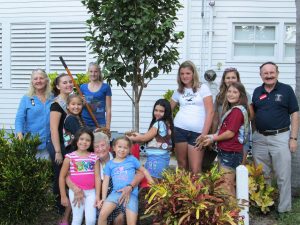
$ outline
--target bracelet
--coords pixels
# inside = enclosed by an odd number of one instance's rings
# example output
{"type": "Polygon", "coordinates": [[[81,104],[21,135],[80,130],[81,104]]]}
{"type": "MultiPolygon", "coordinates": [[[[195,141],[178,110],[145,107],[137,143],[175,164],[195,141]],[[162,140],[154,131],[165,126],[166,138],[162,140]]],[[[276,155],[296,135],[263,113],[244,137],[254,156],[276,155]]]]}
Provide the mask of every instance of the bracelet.
{"type": "Polygon", "coordinates": [[[60,151],[58,152],[54,152],[57,154],[62,153],[60,151]]]}
{"type": "Polygon", "coordinates": [[[212,138],[215,143],[215,139],[217,135],[215,134],[214,135],[213,133],[212,138]]]}
{"type": "Polygon", "coordinates": [[[293,140],[297,141],[297,138],[293,137],[288,138],[291,140],[293,140]]]}
{"type": "Polygon", "coordinates": [[[132,188],[133,191],[134,187],[130,184],[125,185],[128,186],[132,188]]]}

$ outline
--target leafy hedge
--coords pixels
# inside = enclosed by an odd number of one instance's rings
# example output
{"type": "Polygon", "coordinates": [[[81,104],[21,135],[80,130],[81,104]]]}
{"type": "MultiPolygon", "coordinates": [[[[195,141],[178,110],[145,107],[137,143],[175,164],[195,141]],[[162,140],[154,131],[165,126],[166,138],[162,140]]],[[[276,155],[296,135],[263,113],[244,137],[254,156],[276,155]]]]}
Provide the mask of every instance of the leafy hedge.
{"type": "Polygon", "coordinates": [[[38,137],[32,137],[28,134],[21,140],[14,136],[14,134],[7,133],[3,130],[0,130],[0,206],[0,225],[34,224],[40,214],[51,205],[53,205],[53,197],[51,189],[51,183],[52,171],[50,162],[44,160],[36,159],[35,156],[37,151],[36,149],[39,144],[39,140],[38,137]]]}

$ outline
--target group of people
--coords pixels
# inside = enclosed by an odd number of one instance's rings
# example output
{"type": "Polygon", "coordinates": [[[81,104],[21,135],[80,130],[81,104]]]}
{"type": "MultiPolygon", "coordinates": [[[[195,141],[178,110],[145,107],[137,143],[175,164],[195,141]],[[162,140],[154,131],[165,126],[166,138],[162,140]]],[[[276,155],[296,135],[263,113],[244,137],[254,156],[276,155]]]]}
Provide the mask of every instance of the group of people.
{"type": "Polygon", "coordinates": [[[278,209],[279,213],[291,211],[291,154],[297,150],[298,122],[298,105],[294,92],[291,87],[278,81],[279,68],[274,62],[267,62],[261,65],[260,74],[263,84],[254,91],[252,99],[241,82],[238,70],[234,68],[225,69],[221,81],[219,93],[214,98],[208,86],[200,81],[196,66],[190,61],[185,61],[179,66],[177,78],[178,89],[174,91],[170,102],[164,99],[157,100],[153,106],[152,117],[148,131],[143,134],[131,132],[114,140],[111,148],[109,138],[101,132],[94,132],[96,125],[84,104],[89,104],[99,125],[110,130],[111,116],[111,90],[109,85],[103,83],[100,67],[94,63],[90,64],[88,70],[90,82],[79,87],[84,97],[74,94],[72,79],[66,74],[61,74],[54,80],[51,93],[50,82],[45,71],[38,69],[32,72],[29,92],[21,100],[16,117],[15,130],[20,139],[25,133],[38,134],[41,140],[37,158],[51,158],[54,170],[54,179],[53,190],[57,197],[57,206],[62,216],[60,225],[67,225],[72,210],[73,214],[72,224],[82,224],[84,212],[86,224],[95,224],[97,216],[99,225],[111,223],[122,225],[126,219],[127,224],[136,224],[138,212],[138,200],[137,187],[145,176],[149,184],[162,178],[163,171],[169,167],[170,153],[174,148],[179,168],[187,170],[196,175],[202,172],[202,166],[204,158],[204,146],[214,146],[218,153],[218,161],[220,170],[224,171],[224,188],[230,195],[235,196],[235,168],[244,163],[251,146],[255,162],[263,164],[265,176],[269,179],[273,170],[277,181],[280,195],[278,209]],[[129,154],[133,142],[146,143],[146,153],[147,159],[144,167],[140,164],[139,160],[129,154]],[[179,110],[173,121],[172,112],[178,104],[179,110]],[[96,208],[101,209],[100,214],[96,208]]]}

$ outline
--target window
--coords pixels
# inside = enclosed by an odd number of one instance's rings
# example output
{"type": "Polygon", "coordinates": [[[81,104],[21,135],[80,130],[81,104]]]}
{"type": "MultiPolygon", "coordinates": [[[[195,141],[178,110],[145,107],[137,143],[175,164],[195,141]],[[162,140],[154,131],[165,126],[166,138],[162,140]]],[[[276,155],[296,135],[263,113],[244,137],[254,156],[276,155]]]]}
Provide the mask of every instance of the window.
{"type": "Polygon", "coordinates": [[[284,42],[284,57],[295,57],[295,52],[296,34],[296,26],[294,25],[285,25],[284,42]]]}
{"type": "Polygon", "coordinates": [[[236,60],[247,61],[267,60],[276,61],[294,61],[295,57],[296,29],[296,25],[293,23],[288,23],[280,22],[275,24],[269,23],[232,23],[232,36],[231,40],[232,44],[230,59],[236,61],[236,60]]]}
{"type": "Polygon", "coordinates": [[[271,57],[275,56],[276,48],[276,25],[234,25],[234,29],[233,52],[233,57],[262,57],[267,56],[271,57]]]}

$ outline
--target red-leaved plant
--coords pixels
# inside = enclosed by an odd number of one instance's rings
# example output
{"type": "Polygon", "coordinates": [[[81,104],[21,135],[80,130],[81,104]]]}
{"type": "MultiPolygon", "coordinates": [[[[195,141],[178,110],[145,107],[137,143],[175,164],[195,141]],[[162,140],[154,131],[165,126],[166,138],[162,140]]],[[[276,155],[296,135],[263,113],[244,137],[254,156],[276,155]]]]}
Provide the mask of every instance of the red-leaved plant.
{"type": "Polygon", "coordinates": [[[222,178],[222,173],[218,172],[217,164],[211,170],[197,177],[188,172],[182,170],[176,169],[176,171],[168,170],[163,173],[163,179],[157,183],[151,186],[146,198],[148,202],[145,213],[154,217],[154,222],[162,224],[167,224],[188,225],[192,224],[199,225],[204,224],[217,225],[230,224],[234,225],[243,223],[242,219],[238,216],[241,208],[237,205],[237,201],[226,193],[221,186],[224,182],[222,178]]]}

